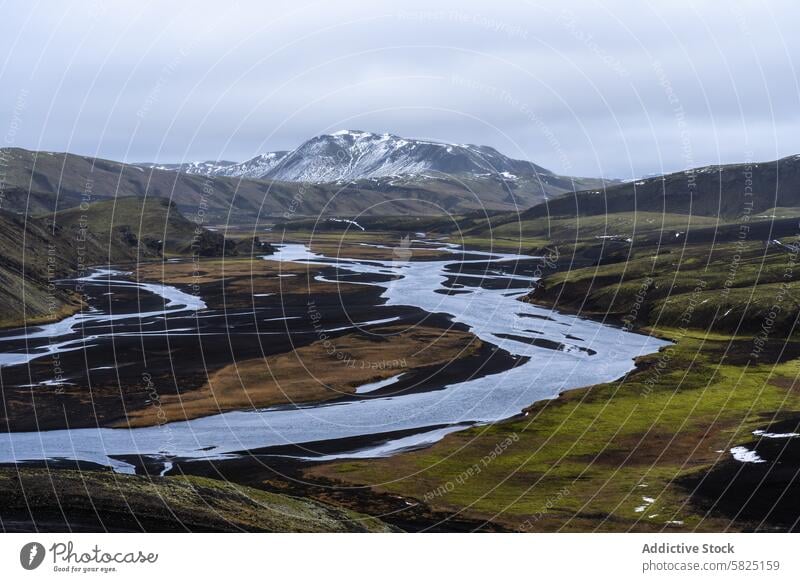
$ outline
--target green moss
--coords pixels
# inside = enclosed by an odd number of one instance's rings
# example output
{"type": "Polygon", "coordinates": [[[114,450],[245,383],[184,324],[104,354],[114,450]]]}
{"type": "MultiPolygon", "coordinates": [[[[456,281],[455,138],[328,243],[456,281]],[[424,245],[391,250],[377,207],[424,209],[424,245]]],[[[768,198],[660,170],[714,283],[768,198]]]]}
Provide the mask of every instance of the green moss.
{"type": "Polygon", "coordinates": [[[469,515],[502,521],[514,528],[544,530],[646,530],[681,526],[667,522],[682,521],[684,528],[718,530],[723,520],[711,518],[688,503],[688,493],[674,484],[676,478],[712,466],[723,451],[749,437],[750,431],[763,425],[767,416],[782,409],[800,406],[800,397],[781,387],[776,380],[792,380],[800,371],[800,361],[770,365],[744,366],[724,363],[726,351],[746,349],[748,342],[722,337],[710,339],[683,335],[680,330],[662,330],[662,334],[677,337],[677,343],[641,360],[639,369],[619,381],[570,392],[555,400],[532,406],[524,419],[456,433],[430,449],[407,454],[388,461],[340,463],[326,469],[327,474],[363,484],[371,484],[390,492],[424,500],[437,509],[462,511],[469,515]],[[486,465],[481,460],[504,439],[517,439],[502,453],[486,465]],[[462,478],[467,467],[480,467],[480,472],[471,478],[462,478]],[[654,498],[654,503],[643,502],[643,497],[654,498]],[[666,363],[662,372],[657,365],[666,363]]]}
{"type": "Polygon", "coordinates": [[[46,529],[67,520],[71,527],[98,528],[98,519],[101,527],[113,530],[176,531],[194,530],[211,531],[341,532],[356,531],[391,531],[390,527],[379,520],[350,511],[331,507],[321,503],[258,490],[218,480],[189,476],[158,478],[122,475],[104,471],[51,470],[27,468],[0,469],[0,517],[5,522],[38,524],[46,529]]]}

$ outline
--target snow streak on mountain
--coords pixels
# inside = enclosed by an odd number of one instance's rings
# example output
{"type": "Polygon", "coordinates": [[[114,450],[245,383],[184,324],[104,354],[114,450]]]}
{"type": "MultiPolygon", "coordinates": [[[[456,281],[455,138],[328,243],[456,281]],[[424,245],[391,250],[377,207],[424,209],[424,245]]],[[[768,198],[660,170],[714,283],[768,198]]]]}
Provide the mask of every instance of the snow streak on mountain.
{"type": "Polygon", "coordinates": [[[266,153],[240,163],[224,162],[198,162],[180,165],[150,166],[157,168],[211,176],[222,176],[297,182],[323,183],[398,176],[427,175],[434,177],[445,175],[464,175],[472,177],[499,177],[506,180],[529,179],[539,176],[552,176],[551,172],[530,162],[508,158],[493,148],[486,146],[441,143],[432,141],[402,138],[391,134],[376,134],[362,131],[344,130],[331,134],[321,135],[308,140],[295,150],[266,153]]]}

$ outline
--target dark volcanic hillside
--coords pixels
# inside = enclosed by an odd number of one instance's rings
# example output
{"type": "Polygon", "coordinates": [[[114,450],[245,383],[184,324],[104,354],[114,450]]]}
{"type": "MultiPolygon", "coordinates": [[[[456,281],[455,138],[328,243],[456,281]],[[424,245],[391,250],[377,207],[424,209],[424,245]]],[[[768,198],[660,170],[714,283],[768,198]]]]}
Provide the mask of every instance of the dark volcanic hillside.
{"type": "MultiPolygon", "coordinates": [[[[154,197],[172,200],[187,216],[194,215],[202,207],[207,217],[223,221],[229,215],[234,216],[257,214],[262,202],[270,188],[270,184],[250,181],[244,182],[229,178],[209,178],[170,171],[152,170],[112,161],[61,153],[36,152],[15,148],[2,150],[7,169],[6,186],[15,194],[4,199],[4,209],[19,213],[48,213],[78,206],[82,203],[127,196],[154,197]]],[[[271,189],[273,198],[286,202],[294,196],[295,191],[275,184],[271,189]]]]}
{"type": "Polygon", "coordinates": [[[522,214],[523,220],[547,216],[586,216],[635,211],[683,214],[714,217],[733,218],[751,211],[755,213],[777,207],[800,207],[800,156],[790,156],[773,162],[711,166],[607,187],[605,190],[588,190],[550,200],[546,203],[534,207],[522,214]]]}

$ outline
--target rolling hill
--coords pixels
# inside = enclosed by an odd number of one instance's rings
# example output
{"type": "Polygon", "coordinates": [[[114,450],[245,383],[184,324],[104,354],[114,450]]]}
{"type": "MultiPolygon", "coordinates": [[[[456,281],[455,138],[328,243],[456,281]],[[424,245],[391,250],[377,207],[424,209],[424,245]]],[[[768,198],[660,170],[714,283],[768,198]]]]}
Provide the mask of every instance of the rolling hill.
{"type": "MultiPolygon", "coordinates": [[[[83,238],[92,250],[90,254],[100,262],[111,263],[134,261],[172,255],[190,255],[194,250],[201,256],[220,256],[225,254],[225,239],[221,234],[200,228],[181,214],[174,203],[162,198],[147,198],[126,197],[96,202],[84,207],[72,208],[58,212],[54,219],[55,224],[75,238],[83,238]]],[[[234,251],[233,247],[227,250],[229,255],[234,251]]]]}
{"type": "Polygon", "coordinates": [[[734,218],[750,212],[757,213],[776,207],[800,207],[800,154],[769,162],[706,166],[701,168],[609,186],[604,189],[590,189],[550,200],[534,207],[521,215],[522,220],[546,216],[600,215],[636,211],[682,214],[711,217],[734,218]]]}
{"type": "Polygon", "coordinates": [[[709,243],[735,240],[740,235],[739,224],[748,222],[747,239],[764,241],[796,234],[800,215],[800,156],[790,156],[773,162],[712,166],[620,184],[563,195],[533,206],[522,212],[495,213],[482,217],[471,215],[459,220],[458,227],[468,238],[501,240],[556,241],[572,243],[592,237],[611,245],[645,237],[652,242],[664,244],[709,243]]]}

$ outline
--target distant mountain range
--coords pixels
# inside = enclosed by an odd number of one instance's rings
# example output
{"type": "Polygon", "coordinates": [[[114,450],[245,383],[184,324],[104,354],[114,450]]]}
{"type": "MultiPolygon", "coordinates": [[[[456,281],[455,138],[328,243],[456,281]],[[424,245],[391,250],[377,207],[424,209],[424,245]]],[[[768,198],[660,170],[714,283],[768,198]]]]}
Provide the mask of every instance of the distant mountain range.
{"type": "Polygon", "coordinates": [[[512,159],[490,147],[467,144],[455,144],[399,137],[388,133],[378,134],[355,130],[343,130],[330,134],[320,135],[308,140],[292,151],[269,152],[240,163],[225,161],[209,161],[162,165],[142,163],[142,167],[209,176],[219,176],[292,182],[330,183],[380,178],[419,176],[435,177],[461,175],[477,178],[499,178],[512,181],[520,179],[553,179],[555,175],[544,168],[527,161],[512,159]]]}
{"type": "Polygon", "coordinates": [[[726,217],[742,214],[750,202],[754,213],[776,208],[800,206],[800,157],[792,156],[773,162],[711,166],[623,183],[615,180],[561,176],[531,162],[511,158],[488,146],[443,143],[351,130],[313,137],[291,151],[268,152],[243,162],[208,161],[179,164],[130,164],[64,153],[34,152],[18,148],[0,149],[3,169],[2,209],[16,214],[39,215],[71,208],[86,202],[128,196],[168,198],[188,217],[206,222],[249,224],[262,221],[315,219],[320,216],[345,218],[474,215],[507,212],[509,222],[520,212],[523,220],[547,216],[596,215],[637,210],[726,217]]]}
{"type": "Polygon", "coordinates": [[[603,187],[616,181],[558,175],[531,162],[512,159],[487,146],[449,144],[348,130],[312,138],[294,150],[265,153],[244,162],[205,161],[180,164],[124,163],[65,153],[37,152],[16,148],[0,149],[5,177],[1,208],[19,214],[40,214],[67,209],[85,202],[124,196],[169,198],[188,216],[196,216],[201,207],[203,221],[249,223],[269,218],[374,215],[410,216],[459,215],[474,212],[518,211],[567,192],[603,187]]]}

